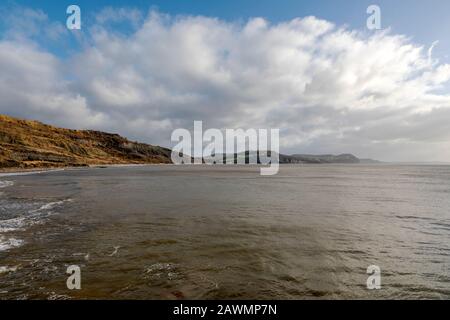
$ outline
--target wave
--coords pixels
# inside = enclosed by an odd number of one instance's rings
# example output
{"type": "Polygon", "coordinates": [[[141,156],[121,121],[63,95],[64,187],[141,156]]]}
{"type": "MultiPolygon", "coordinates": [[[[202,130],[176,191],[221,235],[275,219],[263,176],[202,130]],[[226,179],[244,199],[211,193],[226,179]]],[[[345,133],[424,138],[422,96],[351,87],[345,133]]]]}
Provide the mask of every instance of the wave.
{"type": "Polygon", "coordinates": [[[36,171],[32,171],[16,172],[0,173],[0,177],[19,176],[31,175],[38,174],[49,173],[54,172],[65,171],[65,169],[63,168],[61,169],[52,169],[36,171]]]}
{"type": "Polygon", "coordinates": [[[9,187],[15,184],[13,183],[15,182],[9,181],[0,181],[0,188],[4,188],[9,187]]]}
{"type": "Polygon", "coordinates": [[[0,252],[3,251],[4,251],[21,246],[23,244],[23,240],[18,239],[14,238],[6,238],[2,236],[0,236],[0,252]]]}
{"type": "Polygon", "coordinates": [[[15,272],[16,272],[19,267],[19,266],[10,267],[6,266],[0,266],[0,274],[4,273],[15,272]]]}
{"type": "Polygon", "coordinates": [[[69,199],[62,200],[48,203],[43,205],[38,209],[36,211],[50,210],[59,205],[61,205],[67,202],[71,202],[73,200],[69,198],[69,199]]]}
{"type": "Polygon", "coordinates": [[[12,249],[20,246],[24,244],[24,240],[13,238],[8,238],[4,236],[10,233],[23,231],[34,225],[44,223],[46,218],[53,214],[54,214],[54,208],[72,200],[71,198],[42,204],[28,204],[26,205],[18,203],[12,203],[11,206],[15,207],[24,208],[28,207],[28,210],[25,210],[16,217],[8,219],[0,220],[0,252],[12,249]],[[35,206],[35,209],[31,209],[30,206],[35,206]]]}

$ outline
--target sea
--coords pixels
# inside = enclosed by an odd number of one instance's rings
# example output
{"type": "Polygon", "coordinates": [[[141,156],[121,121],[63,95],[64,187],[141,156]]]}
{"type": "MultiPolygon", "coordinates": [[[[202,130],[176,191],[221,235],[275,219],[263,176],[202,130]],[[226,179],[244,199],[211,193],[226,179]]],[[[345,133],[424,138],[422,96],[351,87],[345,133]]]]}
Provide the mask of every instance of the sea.
{"type": "Polygon", "coordinates": [[[345,164],[324,165],[282,165],[276,176],[261,176],[258,166],[184,166],[160,165],[73,169],[26,174],[0,176],[0,299],[265,299],[450,299],[450,165],[345,164]],[[70,290],[67,285],[70,266],[78,266],[81,289],[70,290]]]}

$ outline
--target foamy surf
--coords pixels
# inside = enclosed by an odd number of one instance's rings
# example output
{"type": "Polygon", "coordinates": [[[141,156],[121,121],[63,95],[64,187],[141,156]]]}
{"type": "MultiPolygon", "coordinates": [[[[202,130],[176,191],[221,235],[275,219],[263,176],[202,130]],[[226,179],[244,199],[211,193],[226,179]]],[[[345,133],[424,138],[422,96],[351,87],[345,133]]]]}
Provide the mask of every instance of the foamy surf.
{"type": "Polygon", "coordinates": [[[4,220],[0,220],[0,233],[3,233],[17,231],[23,231],[27,227],[37,224],[41,223],[44,216],[48,216],[52,212],[47,211],[52,209],[59,204],[63,204],[63,201],[59,201],[57,202],[53,202],[39,206],[41,207],[32,210],[28,210],[26,214],[19,217],[4,220]]]}
{"type": "Polygon", "coordinates": [[[0,188],[4,188],[12,186],[15,183],[11,181],[0,181],[0,188]]]}
{"type": "Polygon", "coordinates": [[[20,218],[15,218],[4,220],[0,220],[0,233],[4,233],[16,231],[21,231],[25,225],[25,221],[26,217],[18,217],[20,218]]]}
{"type": "Polygon", "coordinates": [[[71,199],[64,199],[66,200],[57,201],[48,203],[43,205],[38,209],[35,211],[37,212],[45,210],[50,210],[54,208],[67,202],[71,202],[73,200],[71,199]]]}
{"type": "Polygon", "coordinates": [[[9,237],[6,235],[12,235],[16,236],[18,232],[24,231],[30,227],[39,224],[45,223],[46,219],[47,218],[55,213],[54,209],[63,204],[72,201],[72,199],[68,199],[46,203],[32,202],[23,203],[15,201],[7,201],[6,203],[2,203],[4,207],[0,211],[0,252],[12,249],[20,246],[24,244],[23,240],[13,237],[9,237]],[[13,212],[13,217],[6,219],[2,215],[2,211],[6,214],[13,212]]]}
{"type": "Polygon", "coordinates": [[[6,266],[0,266],[0,274],[4,273],[15,272],[16,272],[19,266],[10,267],[6,266]]]}
{"type": "Polygon", "coordinates": [[[47,173],[63,171],[66,169],[50,169],[48,170],[32,171],[14,172],[0,173],[0,177],[21,176],[30,175],[31,175],[47,173]]]}
{"type": "Polygon", "coordinates": [[[0,236],[0,252],[3,251],[9,250],[20,246],[23,244],[23,240],[12,238],[6,238],[2,236],[0,236]]]}

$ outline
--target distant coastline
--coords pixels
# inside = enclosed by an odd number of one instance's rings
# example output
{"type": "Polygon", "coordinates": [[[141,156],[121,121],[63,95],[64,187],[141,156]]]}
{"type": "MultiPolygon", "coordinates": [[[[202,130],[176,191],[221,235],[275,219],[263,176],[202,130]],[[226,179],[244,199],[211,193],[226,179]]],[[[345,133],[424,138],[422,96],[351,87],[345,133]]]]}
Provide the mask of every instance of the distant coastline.
{"type": "MultiPolygon", "coordinates": [[[[69,169],[89,167],[125,165],[172,164],[170,149],[132,141],[117,134],[88,130],[76,130],[60,128],[44,124],[37,121],[19,119],[4,115],[0,115],[0,173],[14,172],[46,171],[64,168],[69,169]]],[[[315,155],[299,154],[289,155],[279,154],[279,164],[355,164],[359,163],[372,164],[381,162],[371,159],[360,159],[351,154],[331,155],[315,155]]],[[[234,155],[236,164],[239,157],[241,161],[248,163],[250,157],[258,157],[257,151],[247,152],[234,155]]]]}

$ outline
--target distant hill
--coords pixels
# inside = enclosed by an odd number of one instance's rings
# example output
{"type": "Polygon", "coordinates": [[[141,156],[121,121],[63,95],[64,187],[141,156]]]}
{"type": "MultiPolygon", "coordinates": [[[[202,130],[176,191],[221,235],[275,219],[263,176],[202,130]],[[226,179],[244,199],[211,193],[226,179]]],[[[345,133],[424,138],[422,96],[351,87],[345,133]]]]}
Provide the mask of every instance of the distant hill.
{"type": "MultiPolygon", "coordinates": [[[[282,164],[343,164],[374,163],[379,163],[379,161],[368,159],[360,159],[355,156],[351,154],[331,155],[313,155],[299,154],[289,155],[279,154],[279,163],[282,164]]],[[[236,163],[238,158],[241,162],[250,163],[249,159],[252,159],[252,163],[259,162],[258,152],[254,151],[251,152],[248,151],[237,154],[234,154],[234,162],[233,159],[233,155],[227,155],[227,163],[236,163]]],[[[219,163],[225,163],[225,155],[219,153],[215,159],[224,159],[216,161],[219,163]]]]}
{"type": "Polygon", "coordinates": [[[315,155],[297,154],[292,155],[280,155],[280,163],[298,163],[321,164],[343,163],[351,164],[360,163],[360,159],[355,156],[351,154],[331,155],[315,155]]]}
{"type": "Polygon", "coordinates": [[[360,159],[360,163],[365,164],[379,164],[383,163],[382,161],[370,159],[360,159]]]}
{"type": "Polygon", "coordinates": [[[21,120],[0,114],[0,168],[32,168],[78,166],[109,164],[135,164],[158,163],[171,163],[170,150],[165,148],[134,142],[115,134],[86,130],[74,130],[58,128],[33,121],[21,120]]]}

